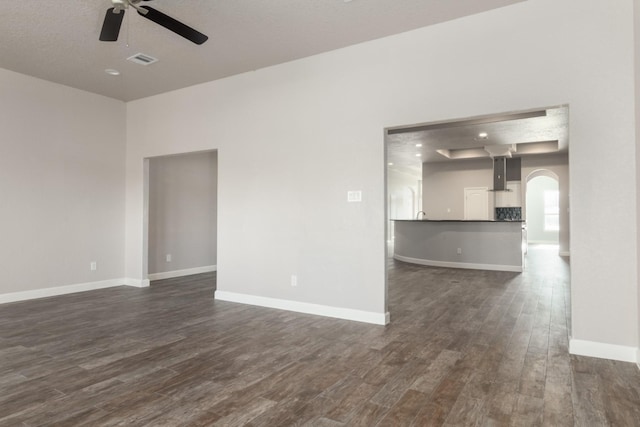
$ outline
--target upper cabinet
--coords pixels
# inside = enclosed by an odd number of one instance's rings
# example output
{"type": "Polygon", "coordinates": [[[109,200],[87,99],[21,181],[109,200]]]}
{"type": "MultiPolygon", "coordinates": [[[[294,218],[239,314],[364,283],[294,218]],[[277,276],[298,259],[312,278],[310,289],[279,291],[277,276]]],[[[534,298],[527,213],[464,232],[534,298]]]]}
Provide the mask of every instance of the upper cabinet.
{"type": "Polygon", "coordinates": [[[495,207],[522,207],[522,200],[521,181],[507,181],[506,186],[506,191],[501,191],[495,192],[495,207]]]}
{"type": "Polygon", "coordinates": [[[521,181],[521,158],[517,158],[513,157],[515,158],[510,158],[506,159],[506,181],[521,181]]]}

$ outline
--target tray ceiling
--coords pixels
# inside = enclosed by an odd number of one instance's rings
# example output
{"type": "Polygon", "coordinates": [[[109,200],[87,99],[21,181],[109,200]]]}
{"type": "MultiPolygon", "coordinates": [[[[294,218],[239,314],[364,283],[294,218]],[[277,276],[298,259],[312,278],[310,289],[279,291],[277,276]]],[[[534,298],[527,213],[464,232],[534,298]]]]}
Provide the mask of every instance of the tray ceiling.
{"type": "Polygon", "coordinates": [[[552,153],[568,152],[569,126],[569,108],[564,106],[520,112],[491,115],[433,123],[405,126],[387,129],[386,143],[388,167],[396,171],[420,176],[423,163],[457,161],[463,161],[469,159],[486,158],[490,163],[490,151],[498,152],[500,147],[509,147],[513,157],[552,153]]]}

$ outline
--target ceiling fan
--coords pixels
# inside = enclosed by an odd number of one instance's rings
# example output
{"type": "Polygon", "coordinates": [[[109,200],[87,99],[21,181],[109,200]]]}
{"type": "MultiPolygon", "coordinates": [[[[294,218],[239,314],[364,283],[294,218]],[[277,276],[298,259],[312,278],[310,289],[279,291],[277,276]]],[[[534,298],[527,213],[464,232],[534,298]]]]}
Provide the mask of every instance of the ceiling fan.
{"type": "Polygon", "coordinates": [[[151,7],[137,5],[142,1],[151,1],[149,0],[112,0],[113,7],[109,8],[106,13],[99,39],[101,41],[117,41],[120,29],[124,16],[125,10],[130,6],[136,10],[138,14],[166,28],[198,45],[203,44],[209,37],[179,21],[151,7]]]}

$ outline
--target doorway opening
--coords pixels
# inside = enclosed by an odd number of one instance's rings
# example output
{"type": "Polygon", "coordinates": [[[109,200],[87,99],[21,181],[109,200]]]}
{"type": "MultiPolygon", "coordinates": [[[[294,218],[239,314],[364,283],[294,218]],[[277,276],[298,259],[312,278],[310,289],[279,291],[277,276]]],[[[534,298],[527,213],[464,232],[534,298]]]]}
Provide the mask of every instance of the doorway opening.
{"type": "MultiPolygon", "coordinates": [[[[437,266],[458,269],[473,268],[484,270],[524,271],[527,246],[527,215],[527,193],[527,186],[530,180],[546,173],[556,184],[544,193],[542,224],[548,235],[539,241],[554,244],[561,256],[569,256],[569,105],[563,105],[426,123],[385,128],[386,226],[386,294],[392,304],[394,298],[389,289],[389,273],[398,271],[396,262],[407,262],[431,268],[437,266]],[[420,195],[412,213],[408,212],[409,204],[398,210],[398,197],[392,193],[398,176],[406,177],[416,184],[416,193],[420,195]],[[485,239],[500,236],[501,243],[493,246],[485,239]],[[504,159],[504,171],[497,168],[496,158],[504,159]],[[464,238],[466,232],[475,234],[452,244],[454,238],[464,238]],[[476,233],[475,228],[489,231],[476,233]],[[499,233],[500,227],[509,231],[499,233]]],[[[387,308],[393,317],[393,305],[389,304],[387,308]]],[[[539,243],[533,230],[532,242],[539,243]]],[[[538,261],[530,267],[541,268],[538,261]]],[[[534,189],[540,181],[531,181],[534,189]]]]}
{"type": "Polygon", "coordinates": [[[186,153],[145,159],[144,259],[147,278],[152,281],[217,271],[217,196],[218,154],[216,150],[200,152],[186,153]]]}
{"type": "Polygon", "coordinates": [[[526,206],[527,238],[529,244],[535,244],[559,246],[560,216],[560,196],[559,185],[557,175],[550,171],[538,171],[534,175],[527,180],[526,193],[526,206]]]}

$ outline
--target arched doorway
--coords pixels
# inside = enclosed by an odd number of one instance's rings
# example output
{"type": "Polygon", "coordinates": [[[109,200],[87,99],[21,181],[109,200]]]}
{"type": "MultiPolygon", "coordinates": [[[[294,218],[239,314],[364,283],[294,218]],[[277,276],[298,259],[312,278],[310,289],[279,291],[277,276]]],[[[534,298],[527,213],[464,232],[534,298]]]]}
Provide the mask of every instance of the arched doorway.
{"type": "Polygon", "coordinates": [[[551,171],[547,170],[536,170],[527,176],[526,193],[525,214],[527,229],[527,240],[529,244],[541,244],[559,246],[560,226],[560,195],[559,180],[557,175],[551,171]]]}

